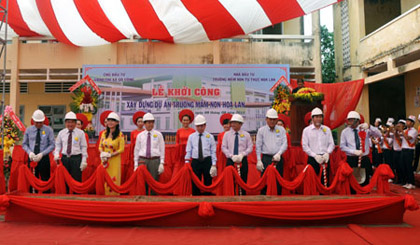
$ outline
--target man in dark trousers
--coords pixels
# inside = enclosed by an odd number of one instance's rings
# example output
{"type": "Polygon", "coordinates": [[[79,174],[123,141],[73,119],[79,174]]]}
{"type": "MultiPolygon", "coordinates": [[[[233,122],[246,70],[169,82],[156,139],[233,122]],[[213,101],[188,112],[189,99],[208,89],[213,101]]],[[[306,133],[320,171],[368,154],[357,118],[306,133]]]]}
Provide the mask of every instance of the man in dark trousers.
{"type": "Polygon", "coordinates": [[[45,117],[44,113],[40,110],[36,110],[33,114],[32,119],[34,121],[34,125],[26,129],[23,140],[22,146],[25,151],[29,156],[29,161],[38,163],[35,168],[35,176],[40,179],[44,181],[49,180],[50,176],[50,166],[49,153],[54,150],[54,134],[52,128],[48,126],[44,125],[45,117]]]}
{"type": "MultiPolygon", "coordinates": [[[[217,163],[216,152],[216,146],[214,138],[209,132],[205,131],[206,125],[206,120],[204,116],[198,115],[194,121],[196,128],[196,132],[190,135],[189,135],[186,148],[185,162],[187,163],[191,162],[191,166],[196,176],[201,180],[202,176],[204,179],[204,184],[207,186],[211,185],[212,176],[214,178],[217,174],[216,161],[217,163]]],[[[200,191],[193,182],[192,186],[193,188],[193,195],[199,195],[200,191]]]]}
{"type": "Polygon", "coordinates": [[[62,129],[57,136],[55,144],[56,148],[55,147],[54,158],[57,162],[60,158],[60,152],[62,156],[61,160],[64,166],[70,174],[74,180],[81,182],[82,180],[82,172],[87,166],[87,145],[86,138],[84,132],[76,127],[77,118],[75,112],[68,112],[65,116],[65,124],[66,128],[62,129]]]}

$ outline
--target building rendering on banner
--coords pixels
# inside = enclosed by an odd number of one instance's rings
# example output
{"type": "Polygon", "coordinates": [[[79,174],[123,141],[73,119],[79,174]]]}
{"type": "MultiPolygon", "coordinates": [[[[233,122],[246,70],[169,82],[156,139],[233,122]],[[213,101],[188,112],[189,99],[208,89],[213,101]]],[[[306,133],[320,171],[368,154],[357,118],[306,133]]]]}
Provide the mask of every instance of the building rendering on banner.
{"type": "Polygon", "coordinates": [[[378,117],[385,121],[387,117],[404,118],[409,115],[419,115],[420,109],[420,0],[387,1],[365,0],[359,0],[351,1],[347,0],[334,5],[334,26],[337,81],[348,81],[365,78],[365,86],[357,109],[371,121],[378,117]]]}
{"type": "MultiPolygon", "coordinates": [[[[243,36],[211,42],[194,44],[173,44],[143,39],[132,39],[99,46],[87,47],[78,47],[59,42],[52,38],[33,37],[29,38],[21,37],[15,37],[9,41],[7,54],[6,99],[6,104],[10,104],[17,113],[25,125],[30,125],[31,112],[39,108],[44,111],[56,133],[64,127],[64,113],[70,109],[71,94],[67,89],[82,78],[84,65],[109,64],[125,65],[130,64],[288,64],[290,68],[290,79],[304,78],[307,80],[321,82],[321,67],[319,21],[319,12],[315,12],[307,17],[312,20],[312,35],[304,35],[304,16],[292,19],[261,30],[251,35],[243,36]]],[[[120,107],[115,101],[122,100],[127,100],[131,98],[119,98],[120,94],[112,88],[103,88],[105,108],[120,107]]],[[[268,97],[255,91],[248,90],[246,94],[246,103],[267,103],[268,97]]],[[[255,113],[248,115],[249,119],[246,126],[250,128],[258,128],[258,122],[252,119],[262,117],[265,109],[255,109],[255,113]]],[[[136,97],[147,96],[150,91],[132,88],[124,88],[127,96],[136,97]]],[[[164,132],[167,125],[177,125],[179,121],[169,121],[164,117],[158,116],[157,126],[164,132]]],[[[130,124],[129,115],[123,114],[122,124],[130,124]]]]}

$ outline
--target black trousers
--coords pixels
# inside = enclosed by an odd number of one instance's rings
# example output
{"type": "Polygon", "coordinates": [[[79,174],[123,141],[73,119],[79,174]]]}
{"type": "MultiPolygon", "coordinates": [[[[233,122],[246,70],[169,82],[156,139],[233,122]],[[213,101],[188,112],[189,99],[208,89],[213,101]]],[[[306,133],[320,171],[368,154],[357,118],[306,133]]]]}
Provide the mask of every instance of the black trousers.
{"type": "MultiPolygon", "coordinates": [[[[272,162],[273,155],[271,155],[263,154],[261,159],[263,163],[264,169],[261,173],[261,177],[263,175],[266,169],[272,162]]],[[[283,159],[282,157],[280,161],[276,164],[276,168],[279,174],[283,177],[284,164],[283,159]]],[[[282,188],[280,184],[278,182],[277,185],[277,195],[281,195],[282,191],[282,188]]],[[[267,188],[265,187],[261,190],[261,194],[266,195],[267,188]]]]}
{"type": "MultiPolygon", "coordinates": [[[[365,185],[369,184],[370,178],[370,177],[373,173],[372,166],[370,160],[368,156],[363,156],[361,162],[361,168],[365,168],[366,173],[366,177],[365,182],[362,183],[361,186],[365,186],[365,185]]],[[[347,156],[347,161],[350,166],[350,167],[354,168],[358,167],[358,161],[359,157],[355,156],[347,156]]]]}
{"type": "Polygon", "coordinates": [[[393,151],[388,149],[384,149],[383,151],[383,155],[384,163],[388,164],[392,170],[393,169],[394,169],[393,157],[392,154],[393,156],[393,151]]]}
{"type": "Polygon", "coordinates": [[[397,181],[396,183],[399,184],[406,184],[404,183],[403,182],[403,167],[401,161],[401,151],[393,151],[393,163],[395,170],[397,181]]]}
{"type": "MultiPolygon", "coordinates": [[[[248,164],[247,157],[243,157],[242,161],[242,165],[240,169],[241,174],[241,179],[246,183],[247,183],[248,171],[248,164]]],[[[234,161],[233,163],[232,159],[228,158],[227,161],[226,166],[234,166],[236,168],[234,165],[234,161]]],[[[246,195],[246,191],[244,190],[242,190],[242,194],[245,195],[246,195]]]]}
{"type": "Polygon", "coordinates": [[[383,154],[378,152],[377,148],[376,147],[372,147],[372,163],[376,168],[379,164],[383,163],[383,154]]]}
{"type": "Polygon", "coordinates": [[[82,180],[82,172],[80,168],[82,157],[81,153],[80,155],[73,155],[70,157],[63,155],[61,160],[64,166],[70,174],[74,180],[81,182],[82,180]]]}
{"type": "Polygon", "coordinates": [[[417,171],[418,166],[420,158],[420,142],[416,144],[415,149],[415,156],[413,168],[413,171],[417,171]]]}
{"type": "MultiPolygon", "coordinates": [[[[50,178],[50,159],[48,153],[46,156],[42,156],[44,157],[40,160],[35,168],[35,177],[42,180],[43,181],[48,181],[50,178]]],[[[50,193],[50,190],[46,191],[43,193],[50,193]]],[[[28,160],[28,164],[30,161],[31,160],[28,160]]]]}
{"type": "MultiPolygon", "coordinates": [[[[313,167],[316,174],[319,175],[321,168],[320,164],[315,160],[315,158],[308,156],[308,160],[307,163],[313,167]]],[[[330,163],[329,161],[326,165],[327,184],[329,187],[330,183],[328,183],[329,177],[329,167],[330,163]]],[[[322,174],[321,181],[321,183],[324,184],[324,179],[322,174]]]]}
{"type": "Polygon", "coordinates": [[[414,157],[414,149],[402,149],[401,156],[401,162],[403,170],[403,174],[402,178],[403,184],[409,183],[414,185],[414,176],[412,164],[414,157]]]}
{"type": "MultiPolygon", "coordinates": [[[[201,161],[197,159],[192,159],[191,166],[194,173],[201,181],[202,176],[204,180],[204,184],[207,186],[211,185],[212,181],[212,178],[210,174],[210,170],[212,165],[211,157],[206,157],[201,161]]],[[[200,195],[201,193],[200,189],[192,182],[192,189],[193,195],[200,195]]],[[[208,194],[210,193],[206,193],[204,194],[208,194]]]]}

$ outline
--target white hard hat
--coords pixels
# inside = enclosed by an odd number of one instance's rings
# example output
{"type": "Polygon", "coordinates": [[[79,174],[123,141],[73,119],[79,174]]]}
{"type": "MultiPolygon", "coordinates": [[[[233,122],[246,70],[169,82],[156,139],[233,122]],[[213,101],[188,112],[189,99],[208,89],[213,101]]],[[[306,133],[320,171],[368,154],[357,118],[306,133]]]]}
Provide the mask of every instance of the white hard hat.
{"type": "Polygon", "coordinates": [[[43,122],[45,119],[45,114],[42,112],[44,111],[42,111],[38,109],[39,110],[34,111],[33,115],[32,116],[33,121],[36,122],[43,122]]]}
{"type": "Polygon", "coordinates": [[[416,118],[415,117],[414,115],[410,115],[406,118],[409,120],[410,120],[415,123],[416,118]]]}
{"type": "Polygon", "coordinates": [[[143,117],[143,122],[150,121],[154,121],[155,120],[153,114],[149,113],[146,113],[143,117]]]}
{"type": "Polygon", "coordinates": [[[195,126],[203,125],[206,124],[206,120],[204,116],[202,115],[197,115],[194,121],[195,126]]]}
{"type": "Polygon", "coordinates": [[[375,121],[376,122],[380,122],[381,123],[382,122],[380,118],[376,118],[375,121]]]}
{"type": "Polygon", "coordinates": [[[347,116],[347,119],[356,119],[360,120],[360,114],[358,112],[354,111],[350,111],[347,116]]]}
{"type": "Polygon", "coordinates": [[[112,119],[119,122],[120,121],[120,117],[115,112],[111,112],[108,116],[107,119],[112,119]]]}
{"type": "Polygon", "coordinates": [[[391,117],[387,119],[387,122],[394,123],[395,122],[394,118],[391,117]]]}
{"type": "Polygon", "coordinates": [[[313,109],[311,113],[311,117],[313,117],[317,115],[323,115],[323,111],[319,108],[317,107],[313,109]]]}
{"type": "Polygon", "coordinates": [[[278,119],[278,114],[276,110],[272,108],[270,109],[266,112],[266,118],[274,119],[278,119]]]}
{"type": "Polygon", "coordinates": [[[391,127],[393,124],[391,122],[387,122],[386,125],[386,126],[391,127]]]}
{"type": "Polygon", "coordinates": [[[64,120],[77,120],[76,114],[74,112],[70,111],[71,112],[66,113],[64,120]]]}
{"type": "Polygon", "coordinates": [[[406,123],[406,121],[402,119],[401,119],[397,122],[400,123],[401,123],[405,125],[406,123]]]}
{"type": "Polygon", "coordinates": [[[243,117],[241,115],[237,114],[233,114],[233,115],[230,121],[232,122],[236,122],[234,121],[238,122],[243,123],[244,121],[243,117]]]}

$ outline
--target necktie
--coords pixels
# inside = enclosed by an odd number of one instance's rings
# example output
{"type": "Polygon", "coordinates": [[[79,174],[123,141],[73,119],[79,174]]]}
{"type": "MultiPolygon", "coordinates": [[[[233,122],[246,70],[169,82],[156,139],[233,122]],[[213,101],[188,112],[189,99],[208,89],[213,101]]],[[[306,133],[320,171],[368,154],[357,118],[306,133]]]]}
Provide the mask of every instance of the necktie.
{"type": "Polygon", "coordinates": [[[360,150],[360,140],[357,129],[353,129],[354,133],[356,148],[356,150],[360,150]]]}
{"type": "Polygon", "coordinates": [[[67,145],[67,150],[66,152],[68,157],[70,157],[71,153],[72,145],[72,130],[69,130],[69,133],[67,145]]]}
{"type": "Polygon", "coordinates": [[[202,161],[203,159],[203,155],[202,142],[201,138],[202,134],[200,132],[199,137],[198,148],[198,152],[199,160],[202,161]]]}
{"type": "Polygon", "coordinates": [[[152,133],[148,132],[147,142],[146,149],[146,157],[149,158],[151,157],[151,134],[152,133]]]}
{"type": "Polygon", "coordinates": [[[239,149],[238,151],[239,145],[239,139],[238,132],[236,132],[235,135],[236,135],[235,137],[234,148],[233,155],[238,155],[238,153],[239,149]]]}
{"type": "Polygon", "coordinates": [[[37,129],[36,139],[35,144],[34,150],[34,154],[36,154],[40,153],[40,143],[41,139],[40,134],[40,129],[37,129]]]}

